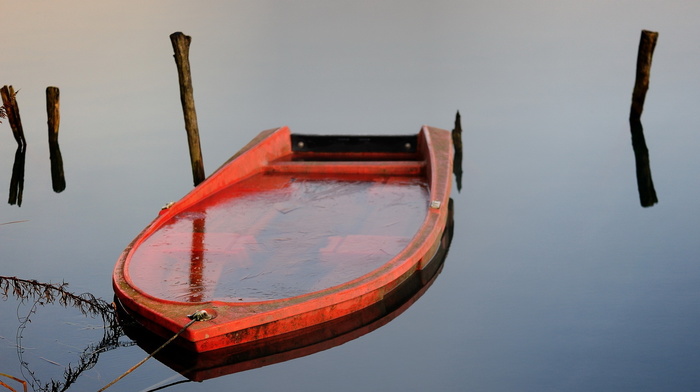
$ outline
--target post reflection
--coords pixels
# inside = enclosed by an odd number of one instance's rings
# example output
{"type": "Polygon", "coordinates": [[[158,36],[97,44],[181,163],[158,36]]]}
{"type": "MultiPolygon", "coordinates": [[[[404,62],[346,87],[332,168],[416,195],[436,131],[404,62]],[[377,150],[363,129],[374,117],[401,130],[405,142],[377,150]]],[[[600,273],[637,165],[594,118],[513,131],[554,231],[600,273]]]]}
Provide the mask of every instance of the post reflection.
{"type": "Polygon", "coordinates": [[[204,297],[204,269],[205,247],[204,239],[205,235],[205,217],[200,217],[193,220],[191,252],[190,261],[190,268],[189,285],[190,293],[188,302],[201,302],[204,297]]]}
{"type": "Polygon", "coordinates": [[[452,139],[454,148],[453,169],[453,173],[455,177],[458,192],[461,192],[462,182],[462,176],[463,172],[462,168],[463,152],[462,135],[461,118],[459,110],[456,115],[454,128],[452,131],[452,139]]]}
{"type": "Polygon", "coordinates": [[[645,139],[643,132],[643,127],[639,118],[630,118],[630,123],[632,139],[632,144],[635,158],[636,176],[640,203],[642,207],[650,207],[657,203],[658,201],[652,178],[650,165],[649,154],[645,139]]]}
{"type": "Polygon", "coordinates": [[[10,184],[8,204],[21,206],[23,193],[24,181],[26,146],[25,144],[19,144],[16,151],[10,184]]]}
{"type": "Polygon", "coordinates": [[[62,157],[59,145],[57,140],[52,140],[51,136],[49,139],[49,147],[50,155],[51,171],[52,187],[54,192],[59,193],[66,189],[66,184],[62,157]]]}

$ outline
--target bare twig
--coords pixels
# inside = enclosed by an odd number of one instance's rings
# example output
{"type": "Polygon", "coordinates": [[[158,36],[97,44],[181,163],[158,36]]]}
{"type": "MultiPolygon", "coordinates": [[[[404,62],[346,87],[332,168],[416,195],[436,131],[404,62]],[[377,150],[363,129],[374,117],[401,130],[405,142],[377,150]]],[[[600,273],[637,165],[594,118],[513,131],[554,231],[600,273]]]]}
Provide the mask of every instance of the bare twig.
{"type": "Polygon", "coordinates": [[[64,306],[70,306],[78,308],[85,315],[102,315],[106,313],[112,314],[113,310],[112,305],[103,300],[99,299],[88,293],[78,295],[71,293],[66,290],[68,284],[64,282],[60,284],[42,283],[35,280],[27,280],[14,277],[0,276],[0,294],[6,299],[10,294],[21,300],[26,300],[31,298],[38,299],[44,303],[52,303],[57,302],[64,306]]]}
{"type": "MultiPolygon", "coordinates": [[[[66,290],[68,284],[64,282],[60,284],[42,283],[35,280],[30,280],[13,277],[0,276],[0,295],[6,298],[11,295],[22,301],[33,301],[27,316],[19,318],[20,326],[17,331],[18,353],[23,370],[28,372],[25,377],[35,391],[60,392],[67,390],[78,378],[85,371],[95,366],[101,353],[124,345],[130,345],[134,343],[123,343],[118,340],[123,334],[114,309],[111,304],[88,293],[77,295],[66,290]],[[104,323],[104,336],[100,342],[91,344],[81,353],[79,362],[75,364],[70,364],[65,368],[63,380],[51,380],[47,383],[42,383],[29,367],[29,363],[23,359],[22,333],[39,305],[45,305],[50,303],[57,303],[63,306],[76,307],[83,315],[92,317],[100,316],[104,323]]],[[[42,359],[58,365],[52,361],[39,357],[42,359]]]]}

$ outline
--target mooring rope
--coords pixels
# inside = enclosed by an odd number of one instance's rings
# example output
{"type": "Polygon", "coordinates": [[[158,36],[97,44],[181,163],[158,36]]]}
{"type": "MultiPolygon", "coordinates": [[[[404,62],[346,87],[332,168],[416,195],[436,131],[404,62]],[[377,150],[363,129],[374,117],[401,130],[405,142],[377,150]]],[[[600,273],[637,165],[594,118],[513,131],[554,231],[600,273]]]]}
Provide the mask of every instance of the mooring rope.
{"type": "Polygon", "coordinates": [[[188,316],[191,320],[179,331],[167,341],[160,346],[151,353],[145,358],[135,365],[111,382],[103,387],[97,392],[102,392],[104,391],[120,380],[140,366],[177,338],[181,334],[194,323],[198,321],[203,321],[208,320],[212,318],[205,310],[200,310],[188,316]]]}

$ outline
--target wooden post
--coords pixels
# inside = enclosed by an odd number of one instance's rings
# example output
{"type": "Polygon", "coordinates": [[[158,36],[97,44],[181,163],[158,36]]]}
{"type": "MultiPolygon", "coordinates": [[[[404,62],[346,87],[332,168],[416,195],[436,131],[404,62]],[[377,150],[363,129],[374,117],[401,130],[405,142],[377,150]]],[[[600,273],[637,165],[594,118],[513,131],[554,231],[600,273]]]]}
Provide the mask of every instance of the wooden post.
{"type": "Polygon", "coordinates": [[[205,179],[196,113],[195,109],[189,59],[189,46],[192,38],[180,32],[174,32],[170,37],[174,51],[175,60],[177,67],[179,80],[181,101],[183,110],[190,154],[194,185],[196,186],[205,179]]]}
{"type": "Polygon", "coordinates": [[[646,95],[649,87],[649,80],[653,54],[658,37],[658,32],[654,32],[646,30],[642,30],[639,45],[637,61],[635,86],[633,92],[630,118],[640,118],[642,113],[646,95]]]}
{"type": "Polygon", "coordinates": [[[453,166],[453,172],[455,176],[458,192],[461,192],[462,182],[462,173],[463,175],[462,166],[463,153],[462,136],[461,119],[459,111],[457,111],[454,128],[452,131],[452,139],[455,152],[454,151],[453,166]]]}
{"type": "Polygon", "coordinates": [[[642,30],[638,52],[635,86],[633,91],[631,107],[629,119],[631,132],[632,142],[635,158],[637,181],[640,203],[644,207],[650,207],[658,202],[651,175],[649,156],[643,132],[641,117],[646,95],[649,85],[650,72],[653,54],[658,36],[657,32],[642,30]]]}
{"type": "Polygon", "coordinates": [[[58,141],[58,136],[60,121],[60,93],[58,87],[46,87],[46,100],[49,148],[51,167],[52,185],[54,192],[59,193],[65,190],[66,185],[65,180],[62,157],[58,141]]]}
{"type": "Polygon", "coordinates": [[[26,144],[26,140],[24,136],[19,109],[16,100],[16,96],[17,92],[15,92],[12,86],[5,85],[0,89],[0,93],[5,110],[6,115],[10,124],[14,137],[18,144],[24,148],[26,144]]]}

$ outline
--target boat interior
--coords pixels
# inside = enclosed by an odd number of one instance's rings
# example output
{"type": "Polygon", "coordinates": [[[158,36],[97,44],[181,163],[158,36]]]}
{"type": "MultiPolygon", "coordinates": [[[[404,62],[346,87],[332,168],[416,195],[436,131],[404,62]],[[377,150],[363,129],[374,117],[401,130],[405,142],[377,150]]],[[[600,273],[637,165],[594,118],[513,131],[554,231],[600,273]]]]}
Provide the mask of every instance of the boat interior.
{"type": "Polygon", "coordinates": [[[134,284],[155,297],[185,302],[221,301],[232,302],[257,302],[291,297],[325,289],[363,276],[395,257],[411,240],[425,218],[428,209],[429,191],[426,176],[426,160],[421,155],[417,136],[379,136],[365,137],[292,135],[292,153],[270,162],[266,169],[220,190],[173,216],[166,224],[146,238],[132,256],[129,266],[129,273],[134,284]]]}

